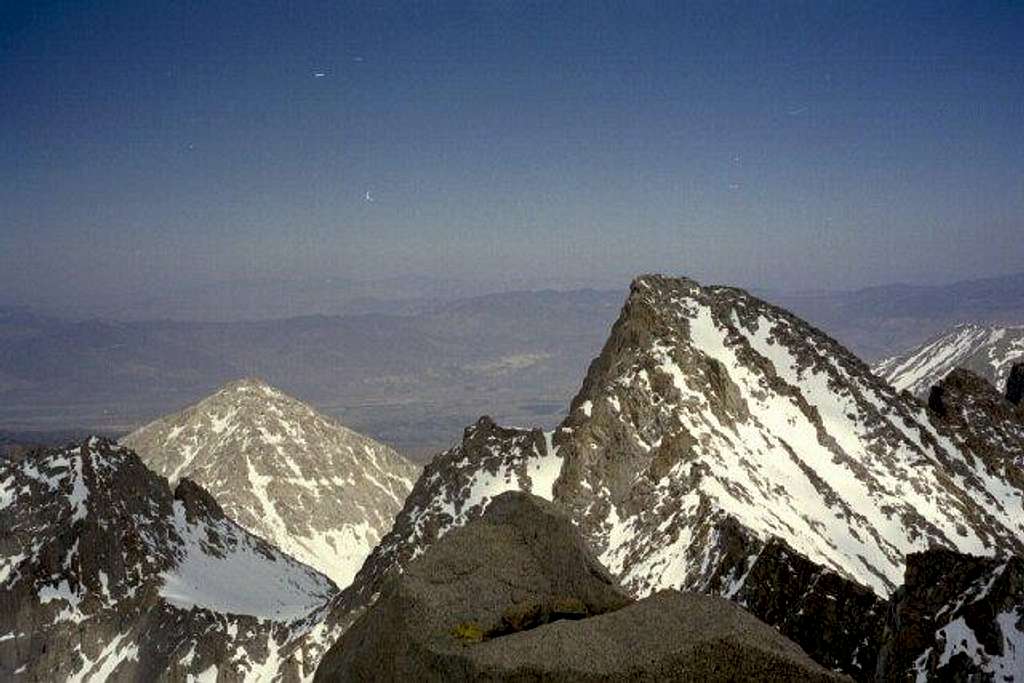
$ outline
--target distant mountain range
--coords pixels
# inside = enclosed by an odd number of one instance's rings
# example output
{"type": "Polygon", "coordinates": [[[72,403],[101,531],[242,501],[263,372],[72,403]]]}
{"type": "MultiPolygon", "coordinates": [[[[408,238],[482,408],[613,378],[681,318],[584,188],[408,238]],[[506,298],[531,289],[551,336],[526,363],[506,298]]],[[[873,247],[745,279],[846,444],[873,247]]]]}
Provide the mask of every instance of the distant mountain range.
{"type": "Polygon", "coordinates": [[[971,280],[936,286],[908,285],[897,284],[850,291],[796,294],[786,293],[770,296],[772,300],[826,331],[865,360],[873,361],[899,353],[959,324],[968,323],[1011,325],[1024,323],[1024,272],[997,277],[971,280]]]}
{"type": "MultiPolygon", "coordinates": [[[[0,309],[0,429],[21,432],[51,432],[72,427],[119,434],[195,401],[240,376],[257,375],[305,399],[350,426],[421,460],[451,444],[451,436],[483,412],[510,424],[539,424],[549,429],[560,421],[587,363],[600,349],[622,300],[623,290],[522,291],[497,293],[453,300],[447,297],[465,295],[467,288],[402,280],[401,287],[381,286],[381,290],[406,297],[400,306],[370,306],[358,314],[318,315],[242,322],[63,320],[20,309],[0,309]],[[412,304],[418,284],[426,298],[412,304]]],[[[1016,323],[1024,322],[1024,274],[937,287],[898,285],[847,292],[771,295],[772,299],[821,328],[866,360],[892,356],[962,321],[1016,323]]],[[[221,287],[206,311],[233,317],[262,289],[256,284],[253,289],[221,287]],[[229,308],[237,293],[240,309],[229,308]]],[[[264,311],[311,310],[334,310],[313,285],[308,301],[293,310],[270,304],[264,311]]],[[[201,305],[206,291],[173,295],[173,299],[201,305]]],[[[166,310],[155,303],[150,313],[166,310]]]]}
{"type": "Polygon", "coordinates": [[[240,376],[257,375],[289,392],[304,397],[326,413],[340,417],[345,424],[406,451],[422,455],[449,444],[451,435],[484,411],[514,422],[557,422],[563,402],[604,337],[621,297],[597,291],[547,292],[494,294],[455,302],[426,313],[403,315],[316,316],[246,323],[59,321],[20,311],[0,315],[0,427],[11,431],[54,430],[80,425],[107,432],[127,432],[159,416],[182,408],[240,376]]]}

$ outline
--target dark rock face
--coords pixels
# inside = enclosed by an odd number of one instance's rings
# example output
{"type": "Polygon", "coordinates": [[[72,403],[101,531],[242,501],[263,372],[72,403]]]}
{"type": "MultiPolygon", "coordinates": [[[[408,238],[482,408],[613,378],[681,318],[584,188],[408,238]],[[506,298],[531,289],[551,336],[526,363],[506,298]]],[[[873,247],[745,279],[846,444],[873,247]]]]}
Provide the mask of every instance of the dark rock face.
{"type": "Polygon", "coordinates": [[[197,485],[184,479],[173,494],[166,480],[147,469],[135,454],[104,439],[92,438],[76,446],[33,453],[0,467],[0,680],[65,680],[69,679],[180,680],[201,674],[233,679],[256,675],[264,666],[290,680],[302,678],[305,659],[299,645],[284,653],[284,644],[297,639],[310,627],[306,614],[320,608],[336,590],[328,579],[239,528],[225,517],[211,497],[197,485]]]}
{"type": "Polygon", "coordinates": [[[885,601],[870,590],[810,561],[776,537],[764,544],[748,538],[732,519],[718,530],[720,542],[731,545],[734,550],[723,554],[719,565],[720,579],[709,586],[709,591],[734,600],[759,619],[775,627],[784,635],[800,645],[814,660],[830,669],[844,672],[859,680],[866,680],[872,677],[887,605],[885,601]]]}
{"type": "Polygon", "coordinates": [[[1019,490],[1024,491],[1024,409],[1011,403],[984,378],[966,369],[958,368],[950,372],[943,380],[933,387],[929,395],[928,404],[934,422],[945,431],[968,452],[979,458],[990,474],[1004,480],[1019,490]]]}
{"type": "Polygon", "coordinates": [[[1006,398],[1011,403],[1019,406],[1024,400],[1024,361],[1013,365],[1008,376],[1006,388],[1006,398]]]}
{"type": "Polygon", "coordinates": [[[779,680],[839,680],[836,676],[816,664],[794,644],[731,603],[717,598],[666,591],[634,604],[599,565],[568,518],[557,507],[526,494],[511,492],[497,496],[482,517],[451,533],[386,583],[379,600],[351,627],[323,660],[316,681],[391,680],[540,680],[563,681],[632,680],[731,680],[748,677],[779,680]]]}
{"type": "Polygon", "coordinates": [[[883,635],[884,644],[876,671],[878,680],[901,680],[1012,681],[1024,676],[1024,559],[1019,557],[1001,558],[974,557],[940,549],[909,555],[907,563],[906,583],[893,595],[883,635]]]}

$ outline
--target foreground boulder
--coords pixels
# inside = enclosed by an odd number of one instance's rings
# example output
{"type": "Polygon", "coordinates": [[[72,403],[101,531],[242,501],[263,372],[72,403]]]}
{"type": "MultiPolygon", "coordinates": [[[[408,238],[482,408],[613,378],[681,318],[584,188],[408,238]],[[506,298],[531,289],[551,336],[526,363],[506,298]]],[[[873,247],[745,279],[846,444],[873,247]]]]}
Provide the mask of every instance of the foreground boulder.
{"type": "Polygon", "coordinates": [[[731,602],[713,597],[666,590],[634,603],[594,558],[568,518],[552,504],[523,493],[511,492],[495,497],[483,517],[449,534],[399,574],[388,580],[377,603],[352,626],[326,656],[315,676],[318,681],[383,680],[655,680],[756,678],[778,680],[840,680],[838,676],[815,664],[799,647],[731,602]]]}

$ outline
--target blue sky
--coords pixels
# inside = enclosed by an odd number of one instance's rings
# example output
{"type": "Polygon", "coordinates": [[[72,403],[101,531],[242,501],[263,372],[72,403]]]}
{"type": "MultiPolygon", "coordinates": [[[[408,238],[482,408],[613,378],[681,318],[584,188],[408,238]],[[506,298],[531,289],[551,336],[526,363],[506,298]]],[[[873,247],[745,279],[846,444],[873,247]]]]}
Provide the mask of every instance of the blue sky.
{"type": "Polygon", "coordinates": [[[5,3],[0,14],[0,275],[7,300],[88,300],[155,292],[193,282],[267,276],[383,277],[406,274],[485,279],[560,276],[622,284],[631,273],[656,270],[767,288],[852,287],[897,281],[936,282],[1020,270],[1024,259],[1024,49],[1024,6],[1018,3],[718,2],[492,2],[5,3]]]}

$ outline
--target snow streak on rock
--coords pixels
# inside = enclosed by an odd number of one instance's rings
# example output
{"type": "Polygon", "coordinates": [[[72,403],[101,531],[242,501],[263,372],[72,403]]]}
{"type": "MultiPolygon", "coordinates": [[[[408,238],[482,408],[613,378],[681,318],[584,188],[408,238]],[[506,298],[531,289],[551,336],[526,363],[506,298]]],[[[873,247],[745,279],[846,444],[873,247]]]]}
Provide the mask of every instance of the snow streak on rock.
{"type": "Polygon", "coordinates": [[[706,588],[714,567],[712,531],[722,518],[732,517],[758,539],[780,538],[802,555],[885,596],[901,581],[905,554],[937,545],[979,554],[1021,549],[1024,527],[1021,490],[997,477],[932,426],[922,405],[905,401],[838,343],[788,313],[737,290],[651,276],[637,280],[623,312],[556,439],[567,461],[555,497],[573,508],[583,528],[611,568],[640,596],[663,587],[706,588]],[[579,408],[591,404],[590,416],[579,408]]]}
{"type": "Polygon", "coordinates": [[[181,481],[173,493],[166,480],[148,470],[133,452],[94,437],[77,446],[31,454],[0,464],[0,639],[0,679],[9,680],[16,674],[38,680],[103,680],[108,677],[144,680],[218,674],[257,679],[256,671],[267,668],[293,679],[312,675],[313,665],[301,643],[282,654],[278,643],[299,642],[337,589],[328,578],[286,555],[228,519],[209,495],[189,480],[181,481]]]}
{"type": "Polygon", "coordinates": [[[999,327],[968,324],[959,326],[911,350],[884,360],[875,365],[875,371],[899,390],[906,390],[923,398],[928,394],[929,390],[955,368],[960,367],[970,370],[992,382],[999,391],[1004,391],[1007,378],[1013,363],[1024,361],[1024,326],[999,327]]]}
{"type": "Polygon", "coordinates": [[[229,384],[215,394],[180,413],[157,420],[124,438],[123,443],[136,450],[148,466],[175,482],[185,476],[205,487],[232,519],[294,557],[331,577],[340,587],[348,584],[367,556],[391,526],[417,474],[417,468],[388,447],[356,433],[259,380],[249,379],[229,384]]]}

